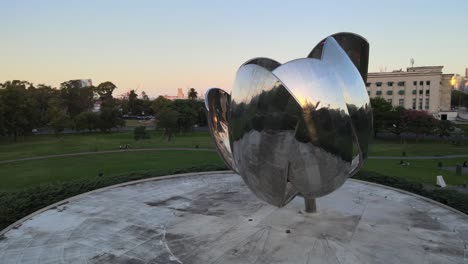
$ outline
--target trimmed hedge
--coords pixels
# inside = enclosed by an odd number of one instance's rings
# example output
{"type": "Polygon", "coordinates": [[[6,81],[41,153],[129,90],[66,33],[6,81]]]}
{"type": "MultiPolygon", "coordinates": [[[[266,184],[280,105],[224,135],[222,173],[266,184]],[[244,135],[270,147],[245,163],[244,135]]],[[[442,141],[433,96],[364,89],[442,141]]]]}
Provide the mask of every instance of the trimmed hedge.
{"type": "Polygon", "coordinates": [[[429,190],[425,188],[422,184],[418,183],[411,182],[401,178],[392,177],[374,172],[363,170],[353,176],[353,178],[365,181],[372,182],[396,188],[420,195],[426,197],[444,204],[456,209],[468,215],[468,194],[459,192],[455,190],[443,189],[439,189],[429,190]]]}

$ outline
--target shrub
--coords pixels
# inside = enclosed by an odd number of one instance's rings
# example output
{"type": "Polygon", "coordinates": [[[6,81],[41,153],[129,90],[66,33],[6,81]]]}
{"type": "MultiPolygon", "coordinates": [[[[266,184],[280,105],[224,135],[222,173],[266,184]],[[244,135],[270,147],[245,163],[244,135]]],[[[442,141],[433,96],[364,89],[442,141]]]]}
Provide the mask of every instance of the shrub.
{"type": "Polygon", "coordinates": [[[150,137],[150,135],[147,130],[146,132],[146,127],[144,126],[139,126],[135,128],[134,129],[134,137],[136,141],[140,140],[149,139],[150,137]]]}
{"type": "Polygon", "coordinates": [[[376,183],[396,188],[420,195],[426,197],[444,204],[456,209],[468,215],[468,194],[459,192],[455,190],[443,189],[439,189],[429,190],[425,188],[422,184],[418,183],[411,182],[404,179],[389,176],[381,174],[374,172],[362,170],[353,177],[357,179],[376,183]]]}

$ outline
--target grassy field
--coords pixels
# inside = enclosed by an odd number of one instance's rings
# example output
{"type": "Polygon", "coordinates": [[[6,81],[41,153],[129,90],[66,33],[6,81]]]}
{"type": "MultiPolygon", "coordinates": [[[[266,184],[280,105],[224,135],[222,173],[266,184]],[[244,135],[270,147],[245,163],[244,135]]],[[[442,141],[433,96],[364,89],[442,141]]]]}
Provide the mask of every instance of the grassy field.
{"type": "MultiPolygon", "coordinates": [[[[119,183],[145,178],[177,173],[225,169],[223,162],[215,151],[189,150],[176,150],[156,151],[152,150],[138,152],[94,153],[87,155],[22,161],[0,164],[0,229],[29,214],[50,204],[81,193],[119,183]]],[[[208,132],[200,132],[177,136],[172,142],[168,142],[160,132],[151,131],[151,140],[135,141],[131,132],[104,134],[81,134],[56,136],[39,136],[29,137],[21,142],[0,142],[0,160],[8,160],[27,157],[82,152],[93,152],[107,150],[117,150],[120,144],[130,144],[132,149],[149,148],[175,148],[179,147],[192,148],[209,148],[215,150],[208,132]]],[[[449,185],[461,185],[468,181],[468,175],[458,176],[452,172],[438,169],[438,159],[420,160],[409,160],[410,165],[402,167],[397,160],[368,159],[357,177],[368,176],[368,181],[374,181],[420,194],[447,204],[468,213],[467,201],[456,192],[444,195],[430,193],[419,187],[420,183],[434,185],[436,176],[442,174],[449,185]],[[405,180],[409,183],[402,185],[399,181],[405,180]]],[[[468,148],[437,142],[414,142],[401,144],[397,141],[388,141],[376,140],[370,147],[370,156],[400,156],[402,151],[406,151],[407,156],[424,156],[462,154],[468,154],[468,148]]],[[[453,166],[466,160],[465,159],[442,159],[443,166],[453,166]]]]}
{"type": "MultiPolygon", "coordinates": [[[[107,134],[96,133],[90,134],[66,134],[58,137],[51,135],[43,135],[27,137],[22,141],[18,142],[4,141],[0,141],[0,161],[20,158],[67,153],[86,152],[93,152],[107,150],[117,150],[121,144],[130,144],[131,149],[144,148],[173,147],[185,147],[192,148],[197,145],[201,148],[214,148],[214,146],[208,132],[194,132],[190,134],[184,134],[176,136],[174,140],[169,142],[164,138],[162,132],[156,131],[150,131],[151,139],[139,141],[134,141],[132,132],[126,132],[107,134]]],[[[468,146],[456,146],[447,142],[422,141],[418,142],[412,141],[401,143],[397,140],[374,140],[370,146],[370,156],[400,156],[404,150],[407,156],[430,156],[443,155],[468,154],[468,146]]]]}
{"type": "Polygon", "coordinates": [[[27,161],[18,162],[0,165],[0,191],[10,191],[42,184],[58,183],[76,179],[93,178],[98,177],[98,173],[103,173],[103,177],[111,177],[115,175],[133,172],[156,171],[163,171],[215,164],[222,165],[223,163],[215,151],[151,151],[149,152],[127,152],[107,154],[96,154],[83,156],[54,158],[41,160],[27,161]]]}
{"type": "Polygon", "coordinates": [[[466,144],[461,146],[457,146],[449,142],[427,141],[422,141],[417,142],[414,140],[408,140],[404,143],[402,143],[398,140],[375,140],[371,143],[369,156],[401,156],[402,152],[406,152],[406,156],[434,156],[445,155],[468,154],[468,147],[466,144]]]}
{"type": "MultiPolygon", "coordinates": [[[[79,178],[97,177],[98,173],[102,172],[106,177],[123,173],[136,172],[150,170],[166,170],[210,164],[223,164],[216,152],[192,151],[175,151],[126,152],[107,154],[94,154],[83,156],[65,157],[26,161],[4,164],[0,164],[0,190],[15,190],[44,183],[62,182],[79,178]]],[[[173,141],[169,142],[164,138],[161,132],[152,131],[150,140],[135,141],[131,132],[104,134],[97,133],[91,134],[85,134],[63,135],[59,137],[48,135],[28,137],[23,142],[0,142],[0,160],[5,160],[46,155],[82,152],[93,152],[107,150],[117,150],[120,144],[130,144],[132,149],[147,148],[172,148],[183,147],[192,148],[197,147],[215,149],[208,132],[196,132],[189,134],[177,136],[173,141]]],[[[443,175],[448,184],[462,184],[468,180],[467,175],[462,177],[448,171],[440,171],[437,167],[437,160],[410,160],[411,165],[406,167],[399,166],[399,160],[379,160],[371,159],[366,162],[364,169],[417,182],[433,184],[437,175],[443,175]]],[[[370,156],[400,156],[404,150],[407,156],[425,156],[463,154],[468,154],[468,148],[464,146],[457,146],[447,143],[422,141],[418,142],[401,143],[396,141],[375,140],[370,147],[370,156]]],[[[444,166],[453,166],[464,161],[468,158],[460,159],[443,159],[444,166]]]]}
{"type": "Polygon", "coordinates": [[[57,154],[83,152],[91,152],[107,150],[118,150],[120,145],[125,144],[129,144],[132,149],[140,148],[181,147],[193,148],[197,145],[201,148],[214,148],[210,135],[206,132],[195,132],[183,135],[177,135],[170,143],[164,138],[162,132],[156,131],[150,131],[151,139],[135,141],[133,137],[133,132],[126,132],[106,134],[99,133],[87,134],[66,134],[59,137],[52,135],[42,135],[27,137],[24,141],[18,142],[4,141],[0,143],[0,160],[7,160],[28,157],[57,154]]]}
{"type": "MultiPolygon", "coordinates": [[[[439,160],[435,159],[425,160],[409,160],[410,166],[399,166],[399,160],[376,160],[372,159],[366,161],[363,170],[371,171],[390,176],[402,178],[406,179],[408,181],[429,184],[435,184],[437,175],[442,175],[447,184],[454,185],[461,185],[468,182],[468,174],[464,174],[461,176],[456,175],[455,173],[447,170],[439,169],[437,166],[439,160]]],[[[440,160],[443,164],[443,166],[454,166],[468,159],[459,158],[457,159],[446,159],[440,160]]]]}

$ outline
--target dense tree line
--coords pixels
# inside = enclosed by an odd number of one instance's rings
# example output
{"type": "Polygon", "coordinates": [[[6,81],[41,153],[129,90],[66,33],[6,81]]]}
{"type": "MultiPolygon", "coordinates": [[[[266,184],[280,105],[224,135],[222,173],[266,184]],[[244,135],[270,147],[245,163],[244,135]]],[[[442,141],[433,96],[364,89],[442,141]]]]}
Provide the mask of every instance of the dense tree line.
{"type": "Polygon", "coordinates": [[[383,98],[378,97],[370,99],[373,111],[373,116],[374,136],[377,136],[377,132],[387,131],[399,136],[403,133],[413,133],[418,136],[425,135],[437,135],[441,137],[449,136],[456,129],[452,122],[445,120],[438,120],[431,114],[425,111],[421,111],[402,108],[404,107],[394,107],[383,98]]]}
{"type": "Polygon", "coordinates": [[[204,108],[204,103],[196,100],[197,96],[197,92],[192,88],[189,92],[189,100],[178,100],[172,101],[160,96],[153,101],[151,105],[153,113],[155,114],[155,118],[156,126],[164,130],[168,140],[171,140],[174,134],[192,131],[193,125],[206,126],[206,116],[204,108]]]}
{"type": "Polygon", "coordinates": [[[189,89],[188,100],[181,100],[171,101],[161,96],[152,101],[144,91],[140,97],[135,90],[131,90],[122,98],[118,99],[113,97],[113,92],[117,87],[111,82],[107,81],[96,86],[82,87],[80,83],[76,81],[62,82],[59,89],[44,85],[35,85],[26,81],[13,80],[0,84],[0,136],[10,137],[16,141],[18,137],[30,135],[39,129],[49,129],[58,134],[67,129],[89,132],[96,131],[109,132],[114,128],[125,126],[124,117],[147,116],[155,116],[159,127],[165,130],[170,139],[174,133],[191,131],[194,125],[206,126],[206,119],[203,102],[197,101],[198,95],[194,88],[189,89]],[[100,111],[93,111],[94,103],[100,103],[100,111]]]}
{"type": "Polygon", "coordinates": [[[112,93],[116,86],[110,82],[105,82],[100,84],[96,87],[92,86],[88,87],[80,87],[76,82],[70,81],[61,84],[60,89],[56,89],[46,85],[35,85],[26,81],[13,80],[0,84],[0,135],[10,137],[15,140],[19,137],[33,134],[35,130],[43,128],[48,128],[52,130],[57,134],[68,128],[81,131],[84,130],[92,131],[98,129],[104,132],[108,132],[113,128],[121,126],[124,124],[115,99],[112,97],[112,93]],[[99,100],[102,102],[100,112],[92,112],[94,103],[99,100]]]}

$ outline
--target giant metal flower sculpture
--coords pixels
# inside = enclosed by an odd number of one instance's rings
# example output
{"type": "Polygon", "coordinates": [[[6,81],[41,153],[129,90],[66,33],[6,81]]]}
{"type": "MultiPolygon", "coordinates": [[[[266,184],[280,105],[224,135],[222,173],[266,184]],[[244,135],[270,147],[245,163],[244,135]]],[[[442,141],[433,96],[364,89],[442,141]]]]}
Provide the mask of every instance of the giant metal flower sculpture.
{"type": "Polygon", "coordinates": [[[372,114],[365,84],[367,76],[367,70],[369,46],[366,40],[359,36],[351,33],[338,33],[323,40],[315,47],[307,58],[298,59],[282,64],[267,58],[257,58],[244,63],[238,70],[231,95],[216,87],[207,91],[205,100],[211,134],[219,152],[227,165],[241,176],[249,188],[261,199],[275,206],[282,207],[298,194],[305,198],[307,211],[315,211],[315,198],[328,194],[342,185],[346,179],[358,171],[367,155],[369,138],[372,128],[372,114]]]}

